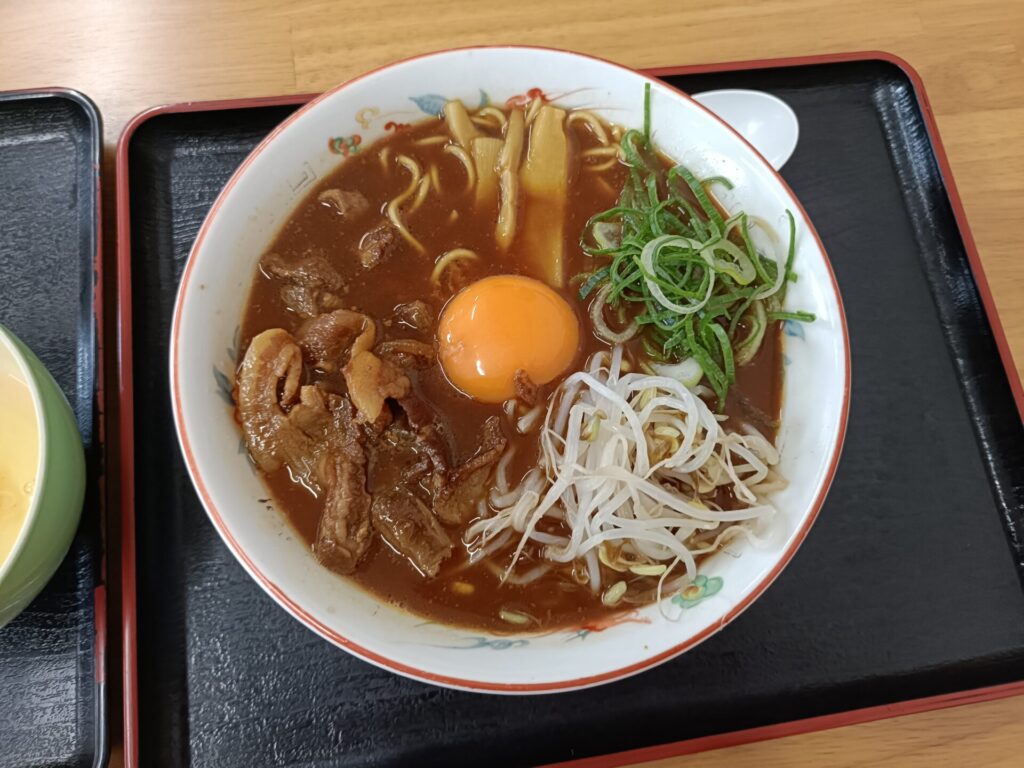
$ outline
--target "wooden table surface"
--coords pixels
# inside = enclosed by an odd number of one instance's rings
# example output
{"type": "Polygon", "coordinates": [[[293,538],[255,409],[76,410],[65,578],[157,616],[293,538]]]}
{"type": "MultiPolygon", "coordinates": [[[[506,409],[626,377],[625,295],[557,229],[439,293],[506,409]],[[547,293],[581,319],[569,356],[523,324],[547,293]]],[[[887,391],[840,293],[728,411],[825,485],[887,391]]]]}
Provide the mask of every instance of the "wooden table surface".
{"type": "MultiPolygon", "coordinates": [[[[1024,3],[1013,0],[725,0],[647,0],[635,3],[618,0],[414,0],[348,0],[344,3],[309,0],[78,0],[74,2],[0,0],[0,90],[57,85],[81,89],[96,101],[103,115],[106,150],[104,197],[108,255],[112,257],[113,147],[125,121],[141,110],[159,103],[318,91],[382,63],[424,51],[468,44],[524,43],[577,49],[637,67],[715,62],[859,50],[888,50],[908,60],[924,79],[1015,360],[1024,364],[1024,268],[1020,230],[1024,203],[1024,3]]],[[[1020,765],[1020,745],[1024,737],[1024,697],[1020,696],[649,763],[650,768],[732,766],[919,766],[973,764],[987,767],[1020,765]]],[[[118,684],[119,667],[111,664],[111,683],[118,684]]],[[[119,731],[119,714],[115,709],[113,729],[119,731]]]]}

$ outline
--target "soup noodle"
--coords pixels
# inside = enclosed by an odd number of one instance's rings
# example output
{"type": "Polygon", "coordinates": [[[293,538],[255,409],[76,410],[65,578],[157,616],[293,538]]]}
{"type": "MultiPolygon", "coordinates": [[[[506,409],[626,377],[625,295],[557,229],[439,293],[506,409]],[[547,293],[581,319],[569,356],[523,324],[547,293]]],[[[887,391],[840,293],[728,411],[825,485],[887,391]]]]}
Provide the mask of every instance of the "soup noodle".
{"type": "Polygon", "coordinates": [[[768,495],[785,484],[774,468],[782,382],[780,324],[814,318],[782,307],[793,270],[793,227],[788,246],[753,215],[723,210],[712,194],[723,179],[700,180],[658,152],[651,138],[647,105],[644,130],[625,130],[583,110],[566,110],[536,98],[525,108],[488,106],[472,111],[452,101],[438,117],[404,128],[349,157],[299,205],[261,259],[245,311],[235,401],[249,453],[277,504],[322,563],[382,598],[436,621],[501,632],[576,626],[680,592],[693,582],[704,559],[734,541],[759,544],[778,515],[768,495]]]}

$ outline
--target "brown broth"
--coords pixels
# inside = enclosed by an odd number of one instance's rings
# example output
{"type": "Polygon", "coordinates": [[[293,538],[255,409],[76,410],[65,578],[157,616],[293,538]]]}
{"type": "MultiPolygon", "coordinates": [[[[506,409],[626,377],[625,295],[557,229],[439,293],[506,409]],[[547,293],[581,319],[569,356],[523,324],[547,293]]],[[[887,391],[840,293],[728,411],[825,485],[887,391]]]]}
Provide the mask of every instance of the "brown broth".
{"type": "MultiPolygon", "coordinates": [[[[529,270],[513,249],[505,255],[494,245],[495,212],[475,213],[472,196],[449,192],[465,188],[466,176],[461,163],[438,144],[418,145],[416,140],[447,133],[442,121],[433,118],[401,131],[349,157],[310,192],[275,238],[270,251],[292,261],[315,253],[327,257],[346,281],[341,296],[347,306],[382,320],[383,340],[414,338],[433,344],[433,338],[393,320],[396,305],[419,299],[428,302],[436,318],[453,291],[434,289],[428,281],[436,256],[457,246],[472,249],[482,258],[468,267],[465,283],[492,274],[524,273],[529,270]],[[361,266],[354,251],[363,234],[380,220],[378,212],[408,185],[411,176],[393,160],[400,153],[416,158],[426,174],[436,164],[444,194],[430,193],[420,209],[405,220],[425,248],[425,255],[403,242],[388,262],[368,271],[361,266]],[[371,213],[347,222],[316,199],[321,191],[332,188],[360,191],[371,202],[371,213]],[[383,146],[390,149],[389,169],[385,172],[379,154],[383,146]],[[453,210],[460,212],[455,222],[449,221],[453,210]]],[[[525,629],[503,622],[497,615],[501,607],[533,616],[544,629],[587,624],[610,613],[597,596],[573,583],[570,565],[555,569],[528,586],[501,585],[493,570],[504,563],[468,565],[466,549],[459,544],[436,578],[426,580],[399,554],[378,538],[350,578],[383,599],[438,622],[507,632],[525,629]]],[[[487,417],[501,414],[501,406],[478,403],[455,390],[436,366],[410,376],[415,391],[445,419],[444,430],[456,464],[475,451],[480,427],[487,417]]],[[[567,214],[565,274],[570,276],[594,268],[577,243],[579,235],[590,216],[614,205],[627,173],[622,165],[601,173],[602,182],[579,183],[592,173],[577,165],[571,169],[567,214]]],[[[776,420],[781,398],[781,347],[778,327],[772,327],[756,359],[739,369],[736,388],[756,408],[776,420]]],[[[241,328],[242,351],[257,333],[277,326],[294,333],[303,322],[280,301],[280,282],[261,273],[254,280],[241,328]]],[[[264,477],[278,505],[307,544],[314,539],[323,504],[282,469],[264,477]]],[[[537,436],[509,435],[518,450],[509,474],[513,484],[537,461],[537,436]]],[[[390,460],[384,464],[372,462],[368,480],[370,492],[395,482],[402,469],[390,460]]],[[[574,368],[580,368],[589,355],[608,346],[590,333],[584,333],[574,368]]],[[[569,131],[577,151],[599,145],[592,133],[577,123],[569,131]]],[[[581,328],[590,328],[585,308],[570,287],[562,293],[580,317],[581,328]]],[[[726,410],[733,417],[745,411],[732,396],[726,410]]],[[[450,530],[451,540],[458,542],[462,531],[450,530]]],[[[521,561],[516,572],[528,571],[530,563],[521,561]]],[[[773,440],[774,429],[766,428],[766,436],[773,440]]],[[[340,379],[328,383],[341,388],[340,379]]],[[[550,394],[557,381],[543,391],[550,394]]]]}

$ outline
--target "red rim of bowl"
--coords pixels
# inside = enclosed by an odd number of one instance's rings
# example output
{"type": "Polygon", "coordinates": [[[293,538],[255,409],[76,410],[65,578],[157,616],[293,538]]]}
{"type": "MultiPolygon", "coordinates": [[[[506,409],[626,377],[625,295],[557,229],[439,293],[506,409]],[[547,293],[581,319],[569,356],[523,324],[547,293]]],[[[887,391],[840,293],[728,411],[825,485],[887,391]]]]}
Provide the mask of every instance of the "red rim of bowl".
{"type": "Polygon", "coordinates": [[[726,626],[755,601],[774,581],[796,553],[816,519],[832,483],[844,443],[848,419],[851,382],[851,353],[844,306],[834,272],[821,239],[800,202],[782,177],[752,145],[727,123],[679,89],[636,70],[602,58],[557,48],[537,46],[496,45],[453,48],[430,52],[382,65],[328,90],[293,113],[262,140],[235,171],[216,199],[197,236],[184,271],[175,304],[170,345],[170,362],[172,401],[176,429],[190,476],[209,516],[222,539],[248,572],[274,600],[297,619],[322,637],[358,657],[385,669],[425,682],[467,690],[497,693],[535,693],[569,691],[618,680],[648,669],[684,653],[726,626]],[[736,606],[718,621],[667,650],[630,665],[586,677],[539,683],[499,683],[459,678],[429,672],[395,661],[356,644],[309,614],[260,571],[230,533],[210,497],[194,457],[181,410],[177,360],[178,341],[183,303],[194,265],[193,256],[198,252],[219,209],[252,162],[290,125],[323,101],[353,84],[379,72],[422,59],[459,51],[472,50],[517,50],[556,53],[591,60],[629,72],[671,91],[704,112],[749,148],[782,187],[815,240],[824,260],[836,299],[844,349],[844,378],[841,412],[831,459],[818,494],[808,515],[775,565],[736,606]]]}

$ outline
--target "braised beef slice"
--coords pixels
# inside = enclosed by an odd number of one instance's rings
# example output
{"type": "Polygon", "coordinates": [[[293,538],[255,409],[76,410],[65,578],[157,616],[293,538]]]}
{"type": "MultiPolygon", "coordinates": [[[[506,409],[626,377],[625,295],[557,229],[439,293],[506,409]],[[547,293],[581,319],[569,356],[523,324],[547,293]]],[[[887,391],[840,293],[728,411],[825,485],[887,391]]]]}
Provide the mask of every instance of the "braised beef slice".
{"type": "Polygon", "coordinates": [[[282,301],[288,308],[302,318],[308,319],[343,307],[344,303],[342,299],[330,292],[313,289],[298,285],[283,285],[280,292],[282,301]]]}
{"type": "Polygon", "coordinates": [[[312,317],[320,312],[319,293],[303,286],[295,285],[286,285],[281,288],[281,299],[287,308],[304,318],[312,317]]]}
{"type": "Polygon", "coordinates": [[[323,439],[329,420],[328,394],[315,385],[305,385],[300,388],[299,397],[299,402],[292,407],[288,414],[288,421],[290,425],[299,430],[312,441],[319,441],[323,439]]]}
{"type": "Polygon", "coordinates": [[[369,439],[375,441],[382,436],[394,421],[394,416],[391,409],[386,402],[385,403],[376,419],[371,422],[361,422],[361,426],[369,439]]]}
{"type": "Polygon", "coordinates": [[[504,451],[507,444],[507,439],[501,429],[501,422],[497,416],[487,418],[482,428],[480,446],[473,456],[450,473],[447,481],[434,497],[434,511],[443,522],[454,525],[465,523],[474,514],[477,503],[486,496],[487,482],[494,466],[504,451]]]}
{"type": "Polygon", "coordinates": [[[357,249],[357,253],[362,266],[366,268],[373,268],[389,258],[397,247],[399,242],[399,231],[390,222],[383,222],[363,235],[357,249]]]}
{"type": "Polygon", "coordinates": [[[341,573],[351,572],[369,545],[370,529],[369,515],[370,497],[366,489],[366,462],[361,433],[354,421],[352,406],[346,398],[327,393],[316,385],[300,386],[302,375],[302,351],[291,335],[282,329],[269,329],[253,338],[238,372],[238,410],[247,446],[251,455],[261,469],[268,472],[287,466],[294,475],[313,488],[324,493],[325,502],[314,547],[315,554],[325,565],[341,573]]]}
{"type": "Polygon", "coordinates": [[[329,416],[323,393],[314,386],[300,386],[302,375],[302,353],[290,334],[282,329],[269,329],[253,338],[240,367],[237,378],[238,411],[247,447],[254,460],[261,469],[270,472],[286,464],[298,477],[309,478],[312,473],[313,457],[327,427],[329,416]]]}
{"type": "Polygon", "coordinates": [[[513,381],[515,389],[518,399],[531,406],[536,404],[538,397],[538,387],[530,378],[527,372],[523,368],[516,371],[513,381]]]}
{"type": "Polygon", "coordinates": [[[318,196],[318,201],[335,212],[341,219],[350,220],[360,217],[369,210],[370,204],[364,195],[357,191],[332,188],[322,191],[318,196]]]}
{"type": "Polygon", "coordinates": [[[383,342],[376,347],[376,353],[383,359],[388,361],[401,368],[409,370],[423,370],[432,366],[435,360],[435,348],[430,344],[412,339],[400,339],[383,342]]]}
{"type": "Polygon", "coordinates": [[[400,399],[398,403],[414,436],[415,448],[429,463],[430,478],[429,489],[435,496],[447,483],[450,466],[448,447],[443,439],[437,415],[427,403],[415,395],[410,395],[400,399]]]}
{"type": "Polygon", "coordinates": [[[428,577],[435,577],[442,562],[450,556],[453,544],[431,511],[424,503],[407,491],[394,488],[387,491],[374,493],[371,509],[372,525],[392,547],[409,559],[422,574],[428,577]]]}
{"type": "Polygon", "coordinates": [[[395,319],[401,324],[426,335],[432,334],[434,325],[435,315],[430,305],[420,299],[395,306],[394,313],[395,319]]]}
{"type": "Polygon", "coordinates": [[[370,514],[371,498],[367,490],[366,457],[362,442],[363,436],[355,421],[350,403],[344,398],[338,398],[332,410],[326,443],[319,457],[317,472],[320,483],[326,490],[325,504],[319,523],[313,551],[322,564],[339,573],[351,573],[355,568],[370,544],[370,514]]]}
{"type": "Polygon", "coordinates": [[[336,294],[344,288],[344,281],[325,256],[318,254],[309,255],[296,262],[289,262],[276,254],[267,254],[261,261],[261,269],[267,274],[285,281],[280,294],[285,305],[301,317],[309,318],[321,313],[340,308],[342,303],[336,294]]]}
{"type": "Polygon", "coordinates": [[[431,493],[436,495],[444,486],[450,464],[448,457],[448,451],[444,441],[441,437],[438,428],[432,424],[419,429],[416,433],[416,439],[417,449],[428,459],[432,475],[428,486],[431,493]]]}
{"type": "Polygon", "coordinates": [[[383,433],[369,442],[369,486],[372,493],[400,486],[413,492],[431,468],[429,459],[417,450],[416,437],[415,433],[409,430],[403,419],[399,416],[383,433]]]}
{"type": "Polygon", "coordinates": [[[309,255],[295,262],[289,262],[279,255],[271,253],[262,258],[261,267],[265,272],[295,285],[313,289],[321,289],[331,291],[339,291],[345,283],[341,276],[324,255],[315,253],[309,255]]]}
{"type": "Polygon", "coordinates": [[[373,353],[365,350],[357,352],[353,348],[353,356],[344,368],[343,372],[352,402],[359,412],[359,421],[373,423],[378,419],[388,398],[403,398],[410,392],[411,382],[399,367],[378,357],[373,353]]]}
{"type": "Polygon", "coordinates": [[[366,315],[343,309],[339,310],[319,315],[309,320],[301,326],[297,334],[297,340],[303,352],[303,356],[307,364],[328,373],[336,372],[341,368],[355,339],[373,323],[366,315]]]}
{"type": "Polygon", "coordinates": [[[398,403],[405,415],[411,428],[415,431],[435,423],[437,415],[431,406],[425,401],[413,393],[408,396],[398,399],[398,403]]]}

